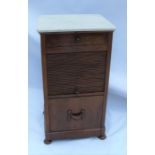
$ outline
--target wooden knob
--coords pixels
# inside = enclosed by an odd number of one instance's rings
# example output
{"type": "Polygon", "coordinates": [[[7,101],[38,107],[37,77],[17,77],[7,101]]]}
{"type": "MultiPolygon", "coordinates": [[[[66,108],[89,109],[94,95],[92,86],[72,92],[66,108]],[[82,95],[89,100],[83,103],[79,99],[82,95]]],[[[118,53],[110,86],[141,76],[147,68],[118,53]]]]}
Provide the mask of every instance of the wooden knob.
{"type": "Polygon", "coordinates": [[[75,41],[80,41],[80,37],[79,36],[75,36],[75,41]]]}
{"type": "Polygon", "coordinates": [[[79,94],[80,93],[77,87],[74,89],[74,94],[79,94]]]}

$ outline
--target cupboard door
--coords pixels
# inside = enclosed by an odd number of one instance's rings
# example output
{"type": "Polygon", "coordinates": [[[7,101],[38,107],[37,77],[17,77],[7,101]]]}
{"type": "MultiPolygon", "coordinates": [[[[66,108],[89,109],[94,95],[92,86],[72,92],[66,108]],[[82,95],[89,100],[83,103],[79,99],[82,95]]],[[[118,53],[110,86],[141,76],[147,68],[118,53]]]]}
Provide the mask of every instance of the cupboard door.
{"type": "Polygon", "coordinates": [[[70,130],[87,129],[91,129],[100,128],[101,123],[102,111],[102,105],[104,101],[104,97],[102,96],[92,96],[90,97],[79,97],[69,98],[57,99],[53,99],[49,101],[49,105],[50,123],[50,127],[51,131],[57,131],[70,130]]]}

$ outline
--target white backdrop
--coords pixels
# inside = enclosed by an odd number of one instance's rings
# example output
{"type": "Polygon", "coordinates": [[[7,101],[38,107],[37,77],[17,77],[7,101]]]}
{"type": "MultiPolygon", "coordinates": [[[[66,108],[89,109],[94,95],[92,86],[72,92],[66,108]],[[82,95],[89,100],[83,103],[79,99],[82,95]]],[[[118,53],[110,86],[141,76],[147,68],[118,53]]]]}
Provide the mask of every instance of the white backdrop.
{"type": "Polygon", "coordinates": [[[116,0],[118,1],[110,0],[44,0],[29,0],[29,32],[28,36],[29,46],[29,54],[28,52],[29,60],[29,116],[29,155],[35,155],[68,154],[66,155],[73,154],[71,150],[73,148],[75,152],[74,154],[87,154],[118,155],[126,155],[126,99],[127,95],[126,78],[126,54],[127,42],[126,23],[127,25],[126,17],[127,19],[126,10],[126,0],[116,0]],[[96,140],[98,138],[92,138],[75,140],[67,141],[69,140],[58,141],[52,142],[54,143],[48,146],[43,144],[44,132],[42,110],[43,112],[43,98],[42,85],[41,64],[40,41],[39,35],[36,29],[37,19],[39,15],[50,14],[77,14],[80,13],[86,13],[90,14],[94,13],[101,14],[109,20],[116,26],[116,30],[113,36],[113,43],[111,65],[109,86],[110,94],[108,98],[108,104],[106,120],[106,124],[107,140],[103,141],[96,140]]]}

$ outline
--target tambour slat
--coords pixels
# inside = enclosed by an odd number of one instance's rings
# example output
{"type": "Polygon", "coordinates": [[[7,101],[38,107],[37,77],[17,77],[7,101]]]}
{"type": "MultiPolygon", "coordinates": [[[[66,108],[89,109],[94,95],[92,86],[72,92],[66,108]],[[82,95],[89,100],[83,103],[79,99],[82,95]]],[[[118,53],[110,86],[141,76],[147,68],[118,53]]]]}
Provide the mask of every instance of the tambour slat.
{"type": "Polygon", "coordinates": [[[105,70],[106,56],[105,52],[101,51],[95,52],[97,51],[93,52],[88,52],[68,53],[60,53],[48,54],[46,55],[47,63],[47,71],[48,89],[48,93],[49,97],[53,96],[54,95],[67,95],[77,93],[77,92],[82,94],[84,93],[103,92],[104,90],[105,70]]]}

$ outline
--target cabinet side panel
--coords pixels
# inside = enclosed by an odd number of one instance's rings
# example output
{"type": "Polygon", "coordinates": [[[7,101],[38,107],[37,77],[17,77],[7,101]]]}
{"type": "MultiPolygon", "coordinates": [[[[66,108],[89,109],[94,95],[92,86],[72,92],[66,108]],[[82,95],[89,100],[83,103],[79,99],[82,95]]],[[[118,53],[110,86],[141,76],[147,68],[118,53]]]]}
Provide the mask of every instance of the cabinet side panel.
{"type": "Polygon", "coordinates": [[[107,101],[108,89],[109,82],[110,68],[111,57],[112,43],[113,32],[109,32],[108,37],[108,50],[106,58],[106,69],[105,73],[106,71],[105,80],[105,85],[104,89],[105,95],[103,106],[102,110],[103,109],[102,115],[103,115],[102,117],[101,126],[103,129],[102,133],[101,134],[101,135],[104,134],[105,126],[105,122],[106,108],[107,101]]]}
{"type": "Polygon", "coordinates": [[[43,82],[44,98],[44,116],[45,128],[45,132],[49,132],[49,115],[48,100],[48,93],[47,84],[48,86],[47,81],[47,72],[46,59],[46,55],[45,40],[45,34],[41,34],[41,47],[42,63],[42,74],[43,82]]]}

